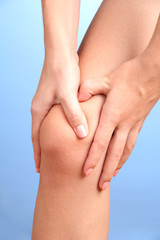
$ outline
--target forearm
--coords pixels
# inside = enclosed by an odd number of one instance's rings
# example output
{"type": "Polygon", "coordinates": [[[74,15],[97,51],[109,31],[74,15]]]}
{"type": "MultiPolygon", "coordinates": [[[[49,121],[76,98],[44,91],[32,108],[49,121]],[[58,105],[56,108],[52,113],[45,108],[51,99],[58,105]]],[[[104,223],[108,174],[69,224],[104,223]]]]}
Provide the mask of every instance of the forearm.
{"type": "MultiPolygon", "coordinates": [[[[155,76],[160,76],[160,14],[154,31],[154,32],[152,37],[148,45],[148,46],[142,54],[141,60],[142,59],[144,63],[144,64],[146,67],[146,69],[148,69],[153,72],[154,71],[155,76]]],[[[159,86],[160,84],[160,77],[156,78],[159,79],[159,86]]]]}
{"type": "Polygon", "coordinates": [[[57,61],[64,59],[71,55],[76,55],[77,45],[77,37],[79,21],[80,1],[81,0],[42,0],[43,19],[44,27],[44,34],[45,54],[48,55],[56,56],[57,61]]]}
{"type": "Polygon", "coordinates": [[[151,40],[148,46],[148,51],[152,52],[152,56],[154,60],[155,59],[159,64],[160,66],[160,14],[159,16],[156,27],[151,40]]]}
{"type": "Polygon", "coordinates": [[[149,80],[147,85],[149,89],[155,88],[155,93],[158,98],[160,98],[160,14],[158,18],[158,19],[154,32],[150,41],[148,45],[144,51],[138,57],[139,64],[141,67],[142,72],[146,79],[151,79],[149,80]]]}

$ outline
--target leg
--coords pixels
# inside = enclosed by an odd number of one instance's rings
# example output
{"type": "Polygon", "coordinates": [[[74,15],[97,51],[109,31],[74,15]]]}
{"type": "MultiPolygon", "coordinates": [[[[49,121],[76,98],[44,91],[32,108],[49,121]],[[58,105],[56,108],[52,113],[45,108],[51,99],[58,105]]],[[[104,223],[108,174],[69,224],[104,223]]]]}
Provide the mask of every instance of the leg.
{"type": "Polygon", "coordinates": [[[82,170],[83,164],[97,124],[101,108],[104,98],[103,96],[96,96],[81,105],[85,113],[86,113],[89,125],[89,134],[86,139],[81,140],[77,138],[68,123],[60,105],[54,106],[42,124],[40,137],[41,141],[42,157],[40,172],[40,181],[36,206],[35,213],[36,213],[34,222],[33,233],[33,239],[54,239],[59,240],[64,239],[68,240],[77,239],[96,240],[107,239],[109,219],[109,187],[107,191],[100,192],[98,188],[97,182],[102,166],[103,161],[101,162],[92,176],[87,178],[83,175],[82,170]]]}
{"type": "Polygon", "coordinates": [[[94,78],[106,76],[109,73],[118,67],[122,63],[135,57],[141,53],[145,49],[149,42],[151,38],[154,31],[159,14],[160,10],[160,0],[136,0],[132,1],[124,0],[104,0],[101,5],[97,13],[87,31],[78,51],[80,56],[81,81],[85,81],[86,78],[94,78]]]}
{"type": "MultiPolygon", "coordinates": [[[[105,191],[99,192],[97,185],[98,180],[103,164],[103,158],[92,175],[87,178],[82,175],[82,167],[94,134],[104,100],[104,96],[96,96],[86,102],[80,103],[87,117],[89,126],[89,134],[86,139],[81,140],[77,138],[68,124],[64,114],[60,105],[53,107],[42,124],[40,137],[42,154],[40,173],[40,181],[34,216],[32,239],[47,240],[55,239],[56,240],[79,240],[83,239],[90,240],[103,240],[107,239],[109,223],[109,188],[105,191]]],[[[81,45],[79,50],[81,77],[81,82],[89,77],[93,78],[103,76],[115,68],[123,62],[135,56],[145,48],[149,41],[153,31],[158,13],[156,4],[148,0],[137,1],[119,0],[109,0],[103,2],[88,31],[81,45]],[[134,27],[136,20],[139,26],[134,27]]]]}

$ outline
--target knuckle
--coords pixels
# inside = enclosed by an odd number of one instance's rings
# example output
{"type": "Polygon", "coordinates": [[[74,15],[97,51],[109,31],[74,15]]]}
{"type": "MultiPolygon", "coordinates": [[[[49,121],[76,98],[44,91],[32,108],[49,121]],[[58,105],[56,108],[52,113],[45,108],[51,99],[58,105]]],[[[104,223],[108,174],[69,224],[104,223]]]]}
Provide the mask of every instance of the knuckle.
{"type": "Polygon", "coordinates": [[[139,134],[143,126],[143,123],[142,123],[138,131],[138,135],[139,134]]]}
{"type": "Polygon", "coordinates": [[[110,182],[113,176],[112,172],[111,171],[107,171],[109,170],[105,167],[104,168],[102,171],[102,180],[105,181],[109,181],[110,182]]]}
{"type": "Polygon", "coordinates": [[[120,164],[118,167],[119,170],[122,169],[127,160],[121,163],[120,164]]]}
{"type": "Polygon", "coordinates": [[[86,169],[95,168],[97,163],[97,162],[93,156],[92,153],[89,152],[89,155],[87,160],[85,166],[86,169]]]}
{"type": "Polygon", "coordinates": [[[31,115],[34,111],[34,101],[33,99],[30,107],[30,109],[31,115]]]}
{"type": "Polygon", "coordinates": [[[121,169],[125,162],[125,160],[121,161],[120,162],[118,165],[117,169],[115,170],[117,170],[121,169]]]}
{"type": "Polygon", "coordinates": [[[103,82],[104,86],[105,89],[109,89],[110,87],[110,82],[111,82],[109,78],[107,77],[108,78],[105,77],[103,82]]]}
{"type": "Polygon", "coordinates": [[[58,94],[58,98],[60,102],[67,102],[69,96],[70,98],[72,94],[70,91],[66,89],[67,90],[61,90],[58,94]]]}
{"type": "Polygon", "coordinates": [[[93,142],[94,147],[95,147],[102,152],[104,152],[106,149],[106,145],[103,141],[99,140],[100,141],[93,142]]]}
{"type": "Polygon", "coordinates": [[[110,174],[108,175],[107,175],[103,177],[104,181],[110,182],[112,180],[113,174],[112,175],[110,174]]]}
{"type": "Polygon", "coordinates": [[[60,102],[65,102],[66,100],[66,95],[65,94],[61,92],[62,93],[59,93],[58,97],[60,102]]]}
{"type": "Polygon", "coordinates": [[[120,160],[121,156],[121,152],[120,151],[116,151],[113,155],[113,159],[117,162],[120,160]]]}
{"type": "Polygon", "coordinates": [[[121,169],[123,167],[124,163],[120,163],[118,166],[118,169],[121,169]]]}
{"type": "Polygon", "coordinates": [[[118,109],[112,109],[109,117],[110,122],[115,126],[118,125],[119,122],[121,117],[120,113],[121,112],[116,110],[118,109]]]}
{"type": "Polygon", "coordinates": [[[69,121],[71,125],[78,126],[80,124],[80,120],[79,115],[73,113],[72,112],[68,118],[69,121]]]}
{"type": "Polygon", "coordinates": [[[104,132],[104,125],[100,120],[98,127],[100,133],[103,132],[104,132]]]}
{"type": "Polygon", "coordinates": [[[127,144],[126,147],[126,151],[127,153],[131,153],[134,147],[136,142],[134,140],[130,140],[127,144]]]}
{"type": "Polygon", "coordinates": [[[112,116],[110,117],[110,121],[112,125],[113,126],[117,126],[120,118],[121,117],[117,114],[118,115],[112,116]]]}
{"type": "Polygon", "coordinates": [[[30,111],[32,115],[35,114],[39,114],[40,110],[40,108],[38,104],[33,100],[30,108],[30,111]]]}
{"type": "Polygon", "coordinates": [[[34,114],[35,110],[35,106],[32,104],[30,108],[31,115],[32,114],[34,114]]]}
{"type": "Polygon", "coordinates": [[[111,181],[113,176],[111,178],[110,176],[107,180],[109,183],[111,181]]]}
{"type": "Polygon", "coordinates": [[[93,161],[91,161],[88,163],[89,164],[85,166],[85,168],[86,170],[93,169],[96,167],[97,162],[93,161]]]}

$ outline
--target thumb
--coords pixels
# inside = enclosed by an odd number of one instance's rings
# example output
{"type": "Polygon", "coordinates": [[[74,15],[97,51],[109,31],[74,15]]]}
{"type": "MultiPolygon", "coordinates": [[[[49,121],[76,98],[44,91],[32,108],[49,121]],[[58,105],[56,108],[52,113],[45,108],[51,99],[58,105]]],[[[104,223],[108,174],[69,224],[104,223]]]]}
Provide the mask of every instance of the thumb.
{"type": "Polygon", "coordinates": [[[88,132],[88,126],[86,118],[80,106],[80,104],[78,101],[77,96],[69,95],[71,96],[67,96],[69,97],[62,100],[61,101],[62,106],[64,110],[66,116],[71,126],[75,132],[76,134],[79,138],[83,138],[87,136],[88,132]]]}
{"type": "Polygon", "coordinates": [[[108,77],[104,77],[102,78],[88,79],[84,81],[81,83],[78,95],[78,100],[81,101],[85,101],[92,97],[93,95],[102,94],[106,95],[109,90],[110,80],[108,77]]]}

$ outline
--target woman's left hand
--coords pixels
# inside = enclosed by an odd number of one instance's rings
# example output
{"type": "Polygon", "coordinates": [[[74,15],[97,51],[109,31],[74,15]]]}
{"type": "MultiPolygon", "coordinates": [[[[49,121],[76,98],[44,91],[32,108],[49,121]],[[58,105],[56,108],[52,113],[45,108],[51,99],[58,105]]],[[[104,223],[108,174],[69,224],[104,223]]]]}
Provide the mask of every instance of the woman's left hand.
{"type": "Polygon", "coordinates": [[[125,63],[107,77],[83,81],[79,91],[79,101],[84,101],[88,99],[93,95],[100,94],[106,94],[106,100],[104,104],[97,129],[87,158],[84,165],[84,174],[89,175],[96,166],[98,162],[104,155],[106,151],[107,151],[105,160],[99,182],[100,189],[105,189],[112,178],[124,164],[133,150],[140,130],[147,116],[160,97],[160,68],[155,64],[151,63],[150,57],[143,56],[143,54],[138,57],[125,63]]]}

